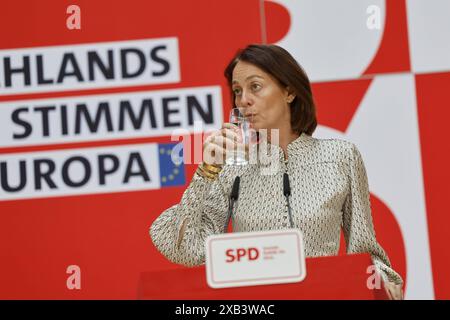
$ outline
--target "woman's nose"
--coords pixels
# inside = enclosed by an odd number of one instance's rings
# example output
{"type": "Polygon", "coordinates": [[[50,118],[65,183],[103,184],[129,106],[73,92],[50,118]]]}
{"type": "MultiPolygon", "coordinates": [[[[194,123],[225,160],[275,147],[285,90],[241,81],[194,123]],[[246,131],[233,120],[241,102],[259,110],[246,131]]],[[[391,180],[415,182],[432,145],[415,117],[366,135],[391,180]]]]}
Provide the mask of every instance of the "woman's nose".
{"type": "Polygon", "coordinates": [[[252,97],[251,96],[248,92],[244,90],[242,93],[241,99],[241,103],[242,107],[248,107],[252,105],[253,103],[252,97]]]}

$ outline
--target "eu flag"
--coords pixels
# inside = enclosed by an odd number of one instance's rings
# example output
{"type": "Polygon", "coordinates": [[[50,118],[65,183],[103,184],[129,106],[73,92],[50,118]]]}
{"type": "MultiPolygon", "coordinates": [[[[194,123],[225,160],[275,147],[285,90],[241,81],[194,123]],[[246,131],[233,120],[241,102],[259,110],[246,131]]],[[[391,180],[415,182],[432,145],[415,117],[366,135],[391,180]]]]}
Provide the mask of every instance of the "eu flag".
{"type": "Polygon", "coordinates": [[[160,173],[160,177],[161,187],[185,185],[185,174],[183,158],[183,154],[182,143],[167,143],[165,144],[158,144],[159,165],[160,173]]]}

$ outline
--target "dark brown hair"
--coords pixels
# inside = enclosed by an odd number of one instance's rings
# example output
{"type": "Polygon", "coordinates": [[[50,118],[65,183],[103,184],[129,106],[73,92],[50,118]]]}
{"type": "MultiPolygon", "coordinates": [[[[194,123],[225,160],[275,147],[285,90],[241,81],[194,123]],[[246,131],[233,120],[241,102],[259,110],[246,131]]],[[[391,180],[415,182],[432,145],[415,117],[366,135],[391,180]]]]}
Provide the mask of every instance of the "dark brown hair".
{"type": "MultiPolygon", "coordinates": [[[[299,134],[304,132],[311,136],[317,127],[316,110],[308,77],[303,69],[287,50],[275,45],[268,45],[252,44],[243,49],[240,49],[226,68],[224,73],[230,87],[232,86],[232,76],[234,68],[239,61],[243,61],[254,65],[269,74],[278,81],[282,87],[288,87],[296,96],[290,105],[291,115],[291,126],[293,131],[299,134]]],[[[234,105],[235,97],[233,91],[231,89],[232,100],[234,105]]]]}

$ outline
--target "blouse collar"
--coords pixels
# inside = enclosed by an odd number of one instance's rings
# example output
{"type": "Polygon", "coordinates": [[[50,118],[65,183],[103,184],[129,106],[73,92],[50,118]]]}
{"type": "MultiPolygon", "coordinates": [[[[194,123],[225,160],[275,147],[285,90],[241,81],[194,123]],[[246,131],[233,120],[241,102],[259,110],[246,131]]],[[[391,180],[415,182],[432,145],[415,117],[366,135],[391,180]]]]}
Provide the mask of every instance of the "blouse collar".
{"type": "MultiPolygon", "coordinates": [[[[263,140],[257,145],[255,145],[259,151],[264,153],[264,150],[267,154],[266,158],[259,156],[257,162],[261,165],[265,165],[270,164],[273,160],[284,162],[285,160],[283,149],[277,145],[274,145],[267,141],[263,140]]],[[[287,149],[288,159],[293,156],[295,157],[297,155],[304,149],[311,145],[314,140],[312,136],[302,132],[299,137],[292,141],[288,144],[287,149]]]]}

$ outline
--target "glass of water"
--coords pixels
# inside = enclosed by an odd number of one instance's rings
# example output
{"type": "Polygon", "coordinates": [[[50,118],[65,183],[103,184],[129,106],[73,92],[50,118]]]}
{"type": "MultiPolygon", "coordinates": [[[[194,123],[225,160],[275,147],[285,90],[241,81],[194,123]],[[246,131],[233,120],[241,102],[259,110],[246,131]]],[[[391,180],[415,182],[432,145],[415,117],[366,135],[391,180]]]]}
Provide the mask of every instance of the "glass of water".
{"type": "Polygon", "coordinates": [[[226,163],[232,165],[248,165],[248,153],[249,147],[251,143],[255,142],[256,133],[252,126],[250,115],[246,117],[241,109],[237,108],[234,108],[230,111],[229,122],[237,126],[238,128],[238,133],[241,138],[241,140],[233,150],[227,150],[226,163]]]}

